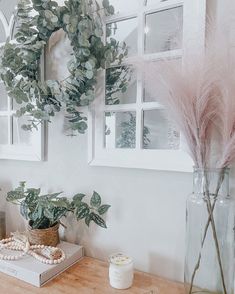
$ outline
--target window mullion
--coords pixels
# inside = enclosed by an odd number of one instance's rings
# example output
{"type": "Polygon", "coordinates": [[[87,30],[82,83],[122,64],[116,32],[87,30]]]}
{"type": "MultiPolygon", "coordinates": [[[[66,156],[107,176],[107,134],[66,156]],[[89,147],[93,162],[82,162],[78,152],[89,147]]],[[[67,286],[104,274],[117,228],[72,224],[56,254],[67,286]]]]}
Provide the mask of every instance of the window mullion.
{"type": "Polygon", "coordinates": [[[8,115],[7,113],[8,127],[8,144],[11,145],[13,144],[13,118],[11,108],[12,110],[12,102],[10,97],[8,97],[8,102],[7,111],[8,115]]]}
{"type": "MultiPolygon", "coordinates": [[[[136,149],[141,149],[142,147],[142,124],[143,124],[142,120],[143,92],[143,78],[142,73],[138,68],[137,75],[137,89],[136,110],[136,149]]],[[[141,60],[144,54],[144,32],[145,20],[143,6],[139,9],[138,18],[138,56],[139,56],[141,60]]]]}

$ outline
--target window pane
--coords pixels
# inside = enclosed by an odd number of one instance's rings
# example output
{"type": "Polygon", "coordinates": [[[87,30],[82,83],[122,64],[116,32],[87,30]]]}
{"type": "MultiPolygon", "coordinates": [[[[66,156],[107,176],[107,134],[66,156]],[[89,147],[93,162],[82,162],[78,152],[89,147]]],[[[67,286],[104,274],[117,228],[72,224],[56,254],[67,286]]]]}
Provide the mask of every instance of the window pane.
{"type": "Polygon", "coordinates": [[[59,29],[52,34],[47,43],[45,54],[46,61],[45,62],[45,80],[55,80],[62,81],[69,77],[70,73],[68,69],[68,65],[70,61],[73,54],[73,49],[70,41],[67,34],[65,33],[63,29],[59,29]]]}
{"type": "Polygon", "coordinates": [[[106,112],[105,115],[105,147],[108,148],[135,148],[136,144],[136,116],[135,112],[129,111],[127,112],[106,112]]]}
{"type": "Polygon", "coordinates": [[[167,119],[166,114],[164,110],[155,109],[153,110],[148,110],[144,111],[143,140],[143,149],[179,149],[179,145],[180,141],[179,134],[174,127],[171,122],[167,119]]]}
{"type": "Polygon", "coordinates": [[[6,35],[5,30],[1,21],[0,22],[0,43],[2,43],[6,41],[6,35]]]}
{"type": "Polygon", "coordinates": [[[127,44],[128,50],[128,56],[136,55],[137,51],[137,18],[132,18],[125,20],[121,21],[112,23],[107,25],[107,31],[106,29],[107,37],[107,41],[110,41],[111,37],[115,39],[121,43],[125,42],[127,44]]]}
{"type": "Polygon", "coordinates": [[[8,123],[8,117],[6,116],[0,116],[0,123],[1,131],[0,140],[0,144],[8,144],[8,128],[9,130],[8,123]]]}
{"type": "Polygon", "coordinates": [[[182,42],[182,35],[183,13],[183,7],[177,7],[157,12],[146,15],[145,40],[145,53],[154,53],[172,50],[181,48],[182,42]]]}
{"type": "Polygon", "coordinates": [[[14,12],[17,5],[19,1],[17,0],[2,0],[0,1],[1,5],[0,3],[0,8],[3,13],[8,21],[9,22],[11,17],[14,12]]]}
{"type": "MultiPolygon", "coordinates": [[[[154,81],[154,85],[152,86],[148,80],[144,81],[144,86],[143,101],[146,102],[158,102],[162,100],[168,93],[168,91],[162,82],[157,78],[155,78],[154,81]]],[[[182,62],[181,58],[177,58],[179,59],[172,59],[167,61],[171,67],[177,69],[177,70],[181,68],[182,64],[182,62]]],[[[160,72],[160,67],[162,66],[162,62],[160,61],[155,61],[150,64],[153,66],[153,69],[149,69],[157,72],[160,72]]],[[[167,66],[167,65],[168,64],[164,65],[167,66]]]]}
{"type": "Polygon", "coordinates": [[[13,117],[13,144],[30,144],[31,136],[32,136],[32,132],[23,130],[22,127],[23,124],[28,124],[28,119],[29,121],[30,117],[13,117]]]}
{"type": "Polygon", "coordinates": [[[127,0],[129,1],[123,0],[109,0],[110,4],[114,6],[115,10],[115,14],[132,11],[137,9],[139,5],[139,3],[143,0],[127,0]]]}
{"type": "Polygon", "coordinates": [[[8,108],[8,98],[5,86],[1,81],[0,83],[0,110],[2,111],[6,111],[8,108]]]}
{"type": "Polygon", "coordinates": [[[136,72],[133,68],[126,66],[122,66],[120,67],[116,67],[110,68],[106,70],[106,96],[105,100],[106,105],[121,104],[134,103],[136,102],[137,88],[136,72]]]}

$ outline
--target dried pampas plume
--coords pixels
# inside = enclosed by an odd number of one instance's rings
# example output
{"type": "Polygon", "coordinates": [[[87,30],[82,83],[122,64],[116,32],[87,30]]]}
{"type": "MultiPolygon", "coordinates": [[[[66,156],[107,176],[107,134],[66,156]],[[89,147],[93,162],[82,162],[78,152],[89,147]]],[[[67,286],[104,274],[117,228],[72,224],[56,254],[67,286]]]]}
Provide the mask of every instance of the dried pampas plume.
{"type": "Polygon", "coordinates": [[[209,24],[210,29],[207,31],[211,34],[208,40],[207,47],[204,54],[196,58],[187,54],[187,59],[184,60],[183,66],[179,66],[179,63],[174,60],[163,60],[156,62],[135,62],[136,66],[142,69],[145,79],[145,85],[152,97],[156,96],[159,91],[159,85],[165,89],[163,97],[159,97],[159,102],[165,106],[169,114],[184,137],[190,154],[196,167],[204,168],[215,167],[225,167],[230,165],[235,158],[235,73],[234,60],[229,48],[229,43],[221,33],[215,31],[212,24],[209,24]]]}

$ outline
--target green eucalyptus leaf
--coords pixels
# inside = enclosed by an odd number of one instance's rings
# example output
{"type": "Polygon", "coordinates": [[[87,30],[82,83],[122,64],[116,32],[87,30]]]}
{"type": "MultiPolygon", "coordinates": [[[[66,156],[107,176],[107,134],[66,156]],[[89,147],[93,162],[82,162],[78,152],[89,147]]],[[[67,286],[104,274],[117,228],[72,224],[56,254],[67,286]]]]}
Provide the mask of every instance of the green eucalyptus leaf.
{"type": "MultiPolygon", "coordinates": [[[[26,131],[31,131],[38,128],[39,124],[50,120],[55,114],[68,106],[74,109],[80,106],[88,106],[94,99],[95,85],[97,77],[97,71],[110,65],[114,62],[121,63],[128,52],[126,44],[121,45],[113,38],[106,44],[102,41],[103,31],[102,19],[98,11],[103,9],[106,14],[113,14],[114,10],[113,6],[109,4],[109,0],[103,0],[102,7],[95,1],[76,0],[66,1],[63,6],[58,6],[57,1],[45,0],[21,0],[18,4],[17,12],[18,24],[17,31],[15,35],[17,42],[12,42],[8,39],[6,43],[0,49],[0,76],[7,89],[8,95],[17,103],[23,105],[21,109],[17,110],[17,116],[22,116],[26,114],[30,117],[28,123],[23,125],[22,129],[26,131]],[[68,66],[70,76],[63,81],[52,81],[40,82],[40,59],[46,44],[54,32],[61,29],[64,30],[71,44],[73,50],[71,61],[68,66]],[[96,14],[92,11],[97,9],[96,14]],[[33,14],[34,9],[37,13],[33,14]]],[[[71,130],[79,133],[84,134],[87,128],[85,117],[74,116],[74,112],[70,112],[67,117],[71,130]]],[[[107,25],[107,35],[112,33],[112,27],[107,25]]],[[[117,83],[121,86],[123,77],[120,75],[117,83]]],[[[128,85],[121,87],[119,91],[124,91],[128,85]]]]}
{"type": "Polygon", "coordinates": [[[108,8],[110,4],[109,5],[109,0],[103,0],[102,3],[102,4],[104,8],[108,8]]]}

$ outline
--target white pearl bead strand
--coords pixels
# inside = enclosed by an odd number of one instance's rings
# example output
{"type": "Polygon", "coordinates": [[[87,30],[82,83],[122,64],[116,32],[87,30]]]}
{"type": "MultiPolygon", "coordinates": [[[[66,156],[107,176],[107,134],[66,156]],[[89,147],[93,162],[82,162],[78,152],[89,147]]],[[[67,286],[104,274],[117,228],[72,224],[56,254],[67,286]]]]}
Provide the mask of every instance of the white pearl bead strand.
{"type": "Polygon", "coordinates": [[[24,245],[20,244],[20,243],[15,241],[14,238],[7,238],[0,241],[0,250],[5,249],[17,251],[21,251],[23,252],[17,255],[5,255],[0,253],[0,260],[17,260],[21,258],[26,254],[30,255],[39,261],[45,264],[49,264],[51,265],[58,264],[64,261],[66,257],[64,251],[61,249],[56,247],[41,245],[29,245],[31,244],[27,243],[24,245]],[[39,251],[46,248],[49,249],[56,249],[60,251],[60,258],[56,259],[50,259],[43,256],[36,252],[41,252],[39,251]]]}

